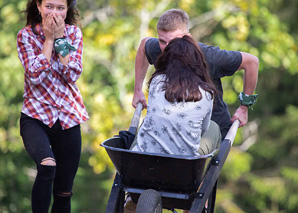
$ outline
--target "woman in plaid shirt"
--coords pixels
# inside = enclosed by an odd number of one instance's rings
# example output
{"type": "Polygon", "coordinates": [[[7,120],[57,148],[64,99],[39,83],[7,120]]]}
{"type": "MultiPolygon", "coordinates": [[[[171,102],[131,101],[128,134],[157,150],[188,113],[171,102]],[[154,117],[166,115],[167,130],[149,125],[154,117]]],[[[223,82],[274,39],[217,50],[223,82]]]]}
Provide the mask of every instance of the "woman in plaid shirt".
{"type": "Polygon", "coordinates": [[[72,186],[79,163],[81,151],[81,137],[80,124],[88,119],[88,114],[83,103],[81,95],[76,83],[82,72],[82,50],[83,44],[81,30],[73,24],[78,24],[78,11],[75,7],[76,0],[28,0],[25,12],[27,20],[26,27],[19,32],[17,38],[17,48],[19,58],[25,70],[24,99],[20,122],[20,130],[26,150],[37,165],[37,174],[32,193],[32,212],[48,212],[53,189],[54,202],[52,208],[52,212],[71,212],[70,199],[72,195],[72,186]]]}

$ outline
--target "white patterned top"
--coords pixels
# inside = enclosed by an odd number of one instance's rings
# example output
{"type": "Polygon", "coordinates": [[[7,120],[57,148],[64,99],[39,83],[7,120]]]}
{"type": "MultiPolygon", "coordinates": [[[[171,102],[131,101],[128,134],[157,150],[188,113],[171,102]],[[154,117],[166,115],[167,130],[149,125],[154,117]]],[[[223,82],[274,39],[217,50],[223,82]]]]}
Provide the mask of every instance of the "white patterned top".
{"type": "Polygon", "coordinates": [[[152,80],[149,91],[147,114],[144,119],[142,124],[139,129],[136,139],[137,141],[136,146],[131,150],[153,153],[184,155],[191,155],[189,156],[199,155],[198,151],[200,143],[201,136],[208,130],[213,106],[213,99],[211,99],[211,95],[207,92],[200,88],[202,95],[202,99],[197,102],[179,102],[171,103],[165,99],[165,91],[162,91],[163,81],[165,79],[165,75],[158,75],[152,80]]]}

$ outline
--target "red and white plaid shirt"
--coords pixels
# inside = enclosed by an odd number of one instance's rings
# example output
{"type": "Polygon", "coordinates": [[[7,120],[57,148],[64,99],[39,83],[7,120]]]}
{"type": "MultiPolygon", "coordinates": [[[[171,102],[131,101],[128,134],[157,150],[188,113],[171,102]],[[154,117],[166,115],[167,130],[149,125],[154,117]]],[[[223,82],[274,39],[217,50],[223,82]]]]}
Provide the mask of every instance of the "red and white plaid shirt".
{"type": "Polygon", "coordinates": [[[82,36],[80,29],[72,25],[66,25],[64,35],[67,39],[68,43],[75,47],[77,51],[70,51],[70,56],[68,65],[63,65],[59,60],[57,53],[53,50],[50,63],[42,53],[43,45],[45,41],[45,37],[40,24],[39,23],[36,27],[37,36],[34,34],[30,26],[25,27],[18,33],[17,40],[17,48],[19,58],[25,70],[24,97],[22,112],[30,117],[38,119],[50,127],[52,127],[59,117],[62,128],[67,129],[82,123],[88,119],[88,114],[82,100],[81,95],[76,83],[82,72],[82,49],[83,45],[82,36]]]}

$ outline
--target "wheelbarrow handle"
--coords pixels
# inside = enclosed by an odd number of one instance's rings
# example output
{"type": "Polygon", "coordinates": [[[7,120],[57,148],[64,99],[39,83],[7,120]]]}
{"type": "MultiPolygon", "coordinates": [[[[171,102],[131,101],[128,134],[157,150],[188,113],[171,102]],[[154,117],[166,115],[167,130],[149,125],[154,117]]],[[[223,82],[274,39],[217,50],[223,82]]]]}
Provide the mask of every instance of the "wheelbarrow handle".
{"type": "Polygon", "coordinates": [[[143,107],[142,103],[140,102],[138,103],[133,116],[130,126],[129,131],[132,130],[136,130],[138,127],[141,114],[143,107]]]}
{"type": "Polygon", "coordinates": [[[236,134],[240,124],[240,122],[238,119],[234,121],[227,134],[225,138],[225,139],[230,140],[231,144],[232,145],[234,141],[236,134]]]}

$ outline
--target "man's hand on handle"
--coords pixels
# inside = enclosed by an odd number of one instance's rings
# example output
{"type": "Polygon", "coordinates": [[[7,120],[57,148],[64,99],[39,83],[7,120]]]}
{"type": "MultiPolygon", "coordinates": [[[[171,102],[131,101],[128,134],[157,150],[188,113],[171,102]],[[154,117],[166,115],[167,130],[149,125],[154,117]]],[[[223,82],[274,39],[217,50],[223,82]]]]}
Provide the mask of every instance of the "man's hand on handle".
{"type": "Polygon", "coordinates": [[[132,105],[135,109],[137,107],[137,103],[141,102],[143,106],[143,109],[148,107],[147,106],[147,105],[145,96],[143,92],[141,91],[135,91],[134,94],[132,104],[132,105]]]}
{"type": "Polygon", "coordinates": [[[248,120],[248,107],[243,105],[240,105],[231,119],[232,123],[233,122],[238,119],[240,122],[239,128],[240,127],[241,127],[247,124],[248,120]]]}

